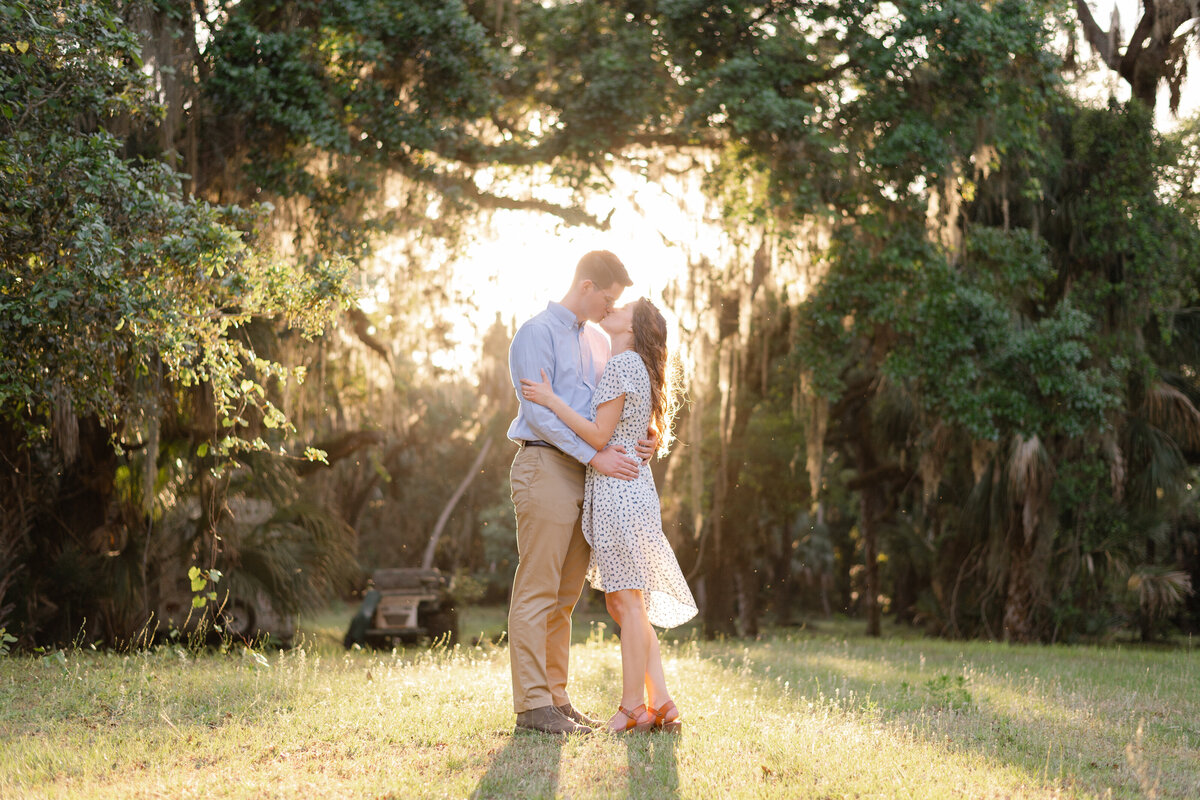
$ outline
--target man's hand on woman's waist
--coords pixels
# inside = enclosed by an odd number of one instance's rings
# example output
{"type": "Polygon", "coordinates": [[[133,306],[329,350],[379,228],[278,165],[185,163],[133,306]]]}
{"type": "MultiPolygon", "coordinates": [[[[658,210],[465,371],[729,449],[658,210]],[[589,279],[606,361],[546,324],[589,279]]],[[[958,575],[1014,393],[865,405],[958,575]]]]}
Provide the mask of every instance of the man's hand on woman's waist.
{"type": "Polygon", "coordinates": [[[598,452],[589,463],[591,467],[601,474],[611,477],[626,480],[631,480],[639,476],[640,466],[639,461],[628,456],[623,446],[609,446],[598,452]]]}

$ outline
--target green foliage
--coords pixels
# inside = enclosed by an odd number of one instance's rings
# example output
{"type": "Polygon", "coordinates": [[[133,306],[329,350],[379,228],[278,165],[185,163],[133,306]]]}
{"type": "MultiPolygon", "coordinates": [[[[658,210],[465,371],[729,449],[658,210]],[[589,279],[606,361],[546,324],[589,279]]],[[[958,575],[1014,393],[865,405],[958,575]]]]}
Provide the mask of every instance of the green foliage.
{"type": "Polygon", "coordinates": [[[192,609],[204,609],[210,600],[214,602],[218,599],[216,588],[223,574],[217,569],[202,570],[194,565],[188,569],[188,577],[192,594],[192,609]]]}
{"type": "Polygon", "coordinates": [[[228,433],[211,444],[217,454],[266,446],[239,436],[248,409],[277,427],[287,423],[265,394],[263,381],[290,378],[289,369],[252,351],[236,334],[254,316],[277,318],[307,335],[318,333],[345,298],[343,266],[325,261],[302,268],[271,257],[254,235],[262,211],[213,206],[182,195],[179,176],[166,163],[125,157],[123,139],[113,132],[132,121],[155,116],[160,109],[145,99],[150,85],[139,67],[138,42],[109,5],[87,3],[78,14],[62,14],[55,3],[32,3],[26,8],[7,7],[0,17],[0,39],[29,41],[28,53],[0,54],[0,98],[22,113],[0,120],[0,208],[5,232],[0,258],[0,415],[31,443],[47,438],[54,414],[98,418],[115,433],[143,412],[146,399],[139,383],[155,373],[181,390],[204,384],[228,433]]]}
{"type": "Polygon", "coordinates": [[[0,626],[0,657],[8,655],[12,644],[15,644],[18,640],[8,632],[6,628],[0,626]]]}
{"type": "Polygon", "coordinates": [[[1054,276],[1041,242],[1027,231],[974,228],[963,259],[957,268],[936,260],[914,278],[912,294],[918,298],[896,329],[910,336],[890,352],[883,372],[900,381],[915,381],[925,410],[964,430],[973,439],[995,441],[1011,433],[1048,438],[1099,433],[1106,425],[1106,413],[1119,404],[1119,377],[1097,366],[1088,340],[1096,328],[1094,319],[1067,299],[1047,309],[1042,301],[1054,276]]]}
{"type": "MultiPolygon", "coordinates": [[[[437,236],[453,235],[451,227],[425,217],[424,209],[437,199],[445,218],[463,201],[461,175],[450,175],[454,162],[477,164],[501,157],[480,138],[477,122],[494,110],[497,99],[490,82],[499,78],[504,61],[462,3],[421,0],[363,0],[345,3],[291,2],[289,13],[278,13],[274,3],[246,2],[231,7],[204,52],[203,102],[216,113],[212,136],[246,162],[228,189],[243,197],[270,196],[303,200],[311,223],[303,232],[317,252],[360,260],[370,255],[380,234],[413,227],[435,228],[437,236]],[[390,211],[384,204],[384,174],[408,176],[419,184],[408,188],[409,201],[390,211]],[[237,119],[236,129],[221,123],[237,119]]],[[[207,182],[224,183],[227,177],[214,175],[207,182]]]]}
{"type": "MultiPolygon", "coordinates": [[[[615,186],[612,163],[661,174],[656,148],[701,156],[702,182],[735,252],[764,246],[768,272],[797,255],[809,293],[798,303],[755,261],[748,304],[738,267],[697,252],[694,289],[751,317],[716,321],[719,369],[708,370],[700,463],[729,466],[677,484],[673,508],[724,502],[743,613],[753,615],[755,579],[773,587],[793,568],[851,603],[869,589],[852,566],[869,542],[882,545],[880,596],[910,605],[941,633],[998,635],[1003,609],[1028,596],[1030,625],[1039,637],[1091,634],[1126,614],[1131,564],[1161,577],[1186,550],[1191,474],[1200,432],[1197,193],[1200,158],[1196,120],[1164,138],[1136,103],[1087,109],[1063,92],[1058,45],[1064,7],[1039,0],[773,3],[694,0],[495,4],[423,0],[241,1],[202,21],[184,4],[57,3],[35,0],[0,7],[0,447],[42,471],[29,503],[38,510],[20,592],[54,584],[63,608],[131,609],[143,605],[148,558],[166,560],[154,525],[166,526],[188,565],[210,550],[230,586],[269,593],[287,611],[310,606],[349,581],[356,542],[365,563],[412,563],[445,499],[446,475],[462,474],[485,436],[500,442],[508,386],[483,401],[414,354],[447,344],[447,322],[424,323],[449,298],[440,270],[478,208],[524,202],[487,195],[479,178],[527,181],[536,165],[576,201],[615,186]],[[346,301],[350,268],[386,302],[353,318],[355,337],[318,339],[346,301]],[[302,492],[295,473],[270,459],[300,440],[304,459],[327,462],[302,492]],[[77,517],[59,525],[65,493],[84,474],[93,487],[77,517]],[[397,234],[394,274],[381,278],[371,258],[382,235],[397,234]],[[1021,484],[1015,453],[1030,442],[1040,482],[1021,484]],[[227,512],[225,501],[270,504],[251,524],[227,512]],[[819,496],[809,497],[802,463],[823,468],[819,496]],[[318,441],[362,441],[328,457],[318,441]],[[297,389],[308,366],[324,384],[297,389]]],[[[501,590],[516,563],[500,453],[452,519],[438,556],[501,590]]],[[[500,331],[491,366],[502,377],[507,333],[500,331]]],[[[926,692],[954,708],[956,687],[935,685],[926,692]]]]}
{"type": "MultiPolygon", "coordinates": [[[[961,581],[986,559],[988,579],[965,605],[1040,593],[1040,584],[1061,581],[1060,607],[1035,609],[1047,636],[1090,623],[1087,616],[1051,624],[1048,618],[1076,605],[1094,608],[1103,620],[1115,607],[1111,564],[1126,562],[1155,539],[1166,546],[1187,471],[1183,448],[1192,433],[1176,416],[1154,425],[1152,395],[1164,379],[1192,389],[1178,351],[1191,345],[1175,331],[1190,328],[1186,308],[1196,301],[1197,219],[1187,200],[1196,174],[1174,154],[1189,152],[1186,135],[1166,143],[1151,130],[1148,111],[1134,104],[1089,110],[1061,96],[1049,45],[1050,20],[1032,3],[906,5],[889,20],[861,17],[870,32],[849,56],[864,84],[841,113],[847,163],[842,168],[848,214],[833,221],[826,275],[801,305],[794,354],[812,389],[852,415],[862,392],[873,407],[874,427],[865,431],[848,415],[833,440],[855,460],[865,447],[901,465],[915,463],[937,499],[909,490],[896,499],[940,550],[964,559],[961,570],[935,560],[900,559],[934,571],[930,595],[954,616],[962,613],[961,581]],[[1009,491],[1009,443],[1037,439],[1053,474],[1047,501],[1009,491]],[[1042,520],[1059,556],[1044,564],[1032,585],[1017,590],[1026,557],[1006,532],[1026,524],[1004,509],[1005,502],[1025,508],[1026,520],[1042,520]],[[884,424],[897,391],[911,399],[920,412],[892,430],[884,424]],[[1000,455],[974,487],[977,450],[985,442],[1001,443],[1000,455]],[[975,497],[992,497],[990,522],[971,509],[975,497]],[[1095,578],[1080,586],[1070,581],[1083,568],[1095,578]]],[[[907,537],[889,537],[885,545],[894,556],[907,537]]],[[[893,515],[883,530],[904,528],[893,515]]]]}
{"type": "MultiPolygon", "coordinates": [[[[255,344],[249,329],[267,319],[307,339],[320,334],[348,299],[347,265],[335,255],[287,260],[273,253],[262,232],[270,205],[215,205],[188,195],[172,154],[154,152],[146,143],[172,110],[156,101],[156,71],[144,67],[141,37],[126,22],[130,7],[113,3],[63,4],[37,1],[0,8],[0,42],[21,44],[0,51],[0,378],[0,448],[8,465],[25,465],[15,486],[34,510],[29,538],[16,541],[16,562],[25,568],[10,590],[25,635],[74,633],[84,615],[95,621],[86,636],[129,636],[147,607],[149,586],[155,582],[151,547],[174,547],[150,534],[168,510],[248,452],[286,453],[286,435],[295,431],[279,404],[281,386],[304,380],[304,367],[291,368],[255,344]],[[32,599],[45,591],[63,601],[59,614],[40,613],[32,599]],[[77,493],[71,469],[80,469],[87,490],[77,493]],[[64,486],[70,493],[66,506],[55,504],[64,486]]],[[[215,599],[211,585],[194,596],[198,605],[215,599]]],[[[303,458],[321,460],[319,448],[305,447],[303,458]]]]}

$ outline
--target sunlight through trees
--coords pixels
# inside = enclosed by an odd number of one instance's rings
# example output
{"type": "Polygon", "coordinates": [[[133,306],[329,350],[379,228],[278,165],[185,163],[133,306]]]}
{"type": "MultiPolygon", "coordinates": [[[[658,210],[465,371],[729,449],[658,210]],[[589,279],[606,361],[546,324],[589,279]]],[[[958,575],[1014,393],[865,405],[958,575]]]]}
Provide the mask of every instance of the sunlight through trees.
{"type": "Polygon", "coordinates": [[[66,3],[26,0],[0,7],[0,625],[27,647],[79,637],[110,642],[133,638],[192,566],[219,572],[232,595],[262,596],[288,614],[361,589],[371,567],[417,565],[440,518],[434,563],[455,577],[460,603],[504,602],[516,557],[504,435],[516,402],[504,365],[513,326],[563,291],[575,257],[598,245],[619,253],[644,291],[671,311],[690,386],[677,449],[655,465],[667,531],[696,594],[707,636],[747,636],[814,615],[853,614],[877,635],[886,614],[936,635],[1021,641],[1097,639],[1125,632],[1147,639],[1200,626],[1200,526],[1195,503],[1199,447],[1200,119],[1154,117],[1160,92],[1178,109],[1200,19],[1193,3],[1161,1],[1123,25],[1099,18],[1096,6],[1027,0],[556,3],[417,0],[66,3]],[[1121,86],[1130,98],[1083,99],[1095,83],[1121,86]]]}

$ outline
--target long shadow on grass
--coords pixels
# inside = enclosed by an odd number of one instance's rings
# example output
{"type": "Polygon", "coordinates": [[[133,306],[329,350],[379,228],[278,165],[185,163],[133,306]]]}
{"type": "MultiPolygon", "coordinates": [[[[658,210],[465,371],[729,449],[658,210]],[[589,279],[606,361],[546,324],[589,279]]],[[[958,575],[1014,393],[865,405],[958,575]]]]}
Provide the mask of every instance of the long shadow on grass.
{"type": "Polygon", "coordinates": [[[563,737],[531,732],[519,731],[512,734],[504,745],[494,756],[490,765],[471,795],[472,800],[486,800],[490,798],[554,798],[557,793],[563,737]]]}
{"type": "Polygon", "coordinates": [[[655,800],[662,798],[676,798],[680,797],[676,749],[677,735],[664,734],[632,735],[626,737],[626,745],[628,772],[627,798],[648,798],[655,800]]]}
{"type": "MultiPolygon", "coordinates": [[[[710,654],[703,662],[727,675],[730,682],[745,681],[757,687],[758,695],[786,702],[811,696],[805,675],[837,674],[842,680],[835,683],[847,700],[832,701],[851,714],[864,713],[883,722],[907,728],[933,743],[948,734],[947,751],[978,752],[993,761],[1010,764],[1036,777],[1040,760],[1046,758],[1042,776],[1053,778],[1066,750],[1082,755],[1070,765],[1071,781],[1077,788],[1101,792],[1110,787],[1119,796],[1138,796],[1147,789],[1126,763],[1125,736],[1105,737],[1106,729],[1127,727],[1129,737],[1146,711],[1130,709],[1126,718],[1114,713],[1106,720],[1040,691],[1029,694],[1029,703],[1016,712],[992,707],[985,697],[973,698],[971,692],[1030,692],[1026,686],[980,676],[962,686],[962,707],[955,707],[955,686],[950,673],[962,668],[951,661],[941,665],[945,671],[933,680],[923,681],[899,663],[882,669],[870,655],[807,653],[794,658],[758,651],[758,668],[753,674],[741,666],[738,652],[731,649],[710,654]],[[798,695],[782,693],[778,679],[786,675],[800,690],[798,695]],[[767,664],[775,668],[769,674],[758,671],[767,664]],[[962,725],[956,725],[955,715],[963,715],[962,725]]],[[[1159,774],[1162,796],[1193,797],[1196,769],[1174,762],[1164,753],[1156,758],[1149,771],[1159,774]],[[1184,767],[1183,774],[1169,772],[1184,767]]],[[[1013,672],[1019,674],[1022,660],[1036,657],[1036,650],[1013,657],[1013,672]]],[[[1166,724],[1147,719],[1146,730],[1166,735],[1166,724]]],[[[817,688],[817,698],[828,699],[827,689],[817,688]]],[[[1196,734],[1186,731],[1189,741],[1196,734]]]]}

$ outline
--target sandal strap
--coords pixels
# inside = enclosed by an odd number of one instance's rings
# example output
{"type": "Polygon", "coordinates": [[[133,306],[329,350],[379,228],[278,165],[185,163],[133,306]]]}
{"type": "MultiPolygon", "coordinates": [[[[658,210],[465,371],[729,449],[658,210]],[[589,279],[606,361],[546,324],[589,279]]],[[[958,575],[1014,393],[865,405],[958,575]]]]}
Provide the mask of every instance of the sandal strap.
{"type": "Polygon", "coordinates": [[[678,710],[674,702],[669,700],[659,708],[655,709],[652,708],[648,710],[655,715],[655,725],[660,726],[665,722],[667,714],[671,710],[678,710]]]}
{"type": "Polygon", "coordinates": [[[635,708],[632,712],[621,705],[619,705],[619,711],[627,717],[626,728],[627,729],[634,727],[639,723],[639,716],[638,712],[641,710],[646,710],[645,703],[635,708]]]}

